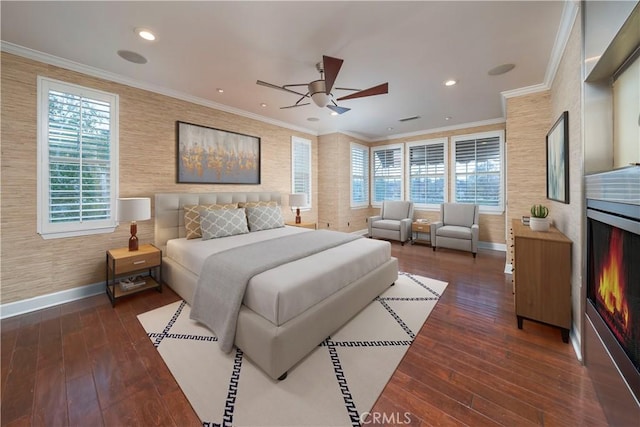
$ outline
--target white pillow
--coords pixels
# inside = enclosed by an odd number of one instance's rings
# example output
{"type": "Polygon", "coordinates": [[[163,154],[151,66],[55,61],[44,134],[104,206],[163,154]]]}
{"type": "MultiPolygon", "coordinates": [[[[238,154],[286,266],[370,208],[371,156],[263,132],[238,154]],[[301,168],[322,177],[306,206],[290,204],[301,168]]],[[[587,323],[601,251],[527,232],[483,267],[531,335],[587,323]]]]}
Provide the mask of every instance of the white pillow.
{"type": "Polygon", "coordinates": [[[247,222],[244,208],[236,209],[209,210],[201,212],[200,224],[202,233],[202,240],[208,240],[210,239],[248,233],[247,222]]]}
{"type": "Polygon", "coordinates": [[[284,227],[284,220],[282,216],[281,208],[278,206],[260,206],[256,207],[246,207],[250,232],[256,231],[284,227]]]}

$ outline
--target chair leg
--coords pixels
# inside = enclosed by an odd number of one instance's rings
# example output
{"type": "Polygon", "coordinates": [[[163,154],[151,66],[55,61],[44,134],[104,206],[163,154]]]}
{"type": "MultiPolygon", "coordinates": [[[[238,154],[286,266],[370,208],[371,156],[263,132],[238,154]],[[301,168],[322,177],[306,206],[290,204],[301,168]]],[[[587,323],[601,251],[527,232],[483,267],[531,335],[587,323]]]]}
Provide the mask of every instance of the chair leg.
{"type": "Polygon", "coordinates": [[[436,246],[432,246],[434,253],[436,250],[436,246]]]}
{"type": "Polygon", "coordinates": [[[476,258],[477,253],[473,253],[473,257],[476,258]]]}

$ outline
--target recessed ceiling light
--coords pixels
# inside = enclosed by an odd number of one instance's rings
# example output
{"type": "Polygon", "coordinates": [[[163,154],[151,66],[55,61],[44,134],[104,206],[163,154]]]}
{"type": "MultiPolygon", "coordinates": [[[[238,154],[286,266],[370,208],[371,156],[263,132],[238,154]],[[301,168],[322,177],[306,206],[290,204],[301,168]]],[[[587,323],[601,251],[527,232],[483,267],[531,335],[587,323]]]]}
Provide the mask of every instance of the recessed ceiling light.
{"type": "Polygon", "coordinates": [[[266,103],[261,103],[260,106],[264,108],[268,106],[267,105],[266,103]]]}
{"type": "Polygon", "coordinates": [[[446,116],[445,119],[445,120],[449,121],[447,120],[451,120],[452,117],[450,116],[446,116]]]}
{"type": "Polygon", "coordinates": [[[222,93],[225,91],[221,88],[218,88],[216,89],[218,93],[222,93]]]}
{"type": "Polygon", "coordinates": [[[144,39],[150,41],[154,41],[156,38],[154,34],[149,30],[144,28],[137,28],[133,31],[139,36],[144,39]]]}
{"type": "Polygon", "coordinates": [[[337,116],[338,114],[337,112],[333,111],[329,114],[332,116],[337,116]]]}
{"type": "Polygon", "coordinates": [[[451,79],[444,82],[445,87],[446,86],[452,86],[458,83],[456,82],[458,81],[451,79]]]}
{"type": "Polygon", "coordinates": [[[504,74],[510,71],[515,68],[515,64],[509,63],[505,64],[503,64],[495,67],[488,71],[488,75],[494,76],[504,74]]]}
{"type": "Polygon", "coordinates": [[[124,59],[130,62],[138,64],[145,64],[147,61],[147,59],[138,53],[126,50],[120,50],[116,52],[118,53],[117,54],[124,59]]]}
{"type": "Polygon", "coordinates": [[[310,117],[306,119],[311,122],[315,122],[319,121],[319,118],[315,117],[310,117]]]}

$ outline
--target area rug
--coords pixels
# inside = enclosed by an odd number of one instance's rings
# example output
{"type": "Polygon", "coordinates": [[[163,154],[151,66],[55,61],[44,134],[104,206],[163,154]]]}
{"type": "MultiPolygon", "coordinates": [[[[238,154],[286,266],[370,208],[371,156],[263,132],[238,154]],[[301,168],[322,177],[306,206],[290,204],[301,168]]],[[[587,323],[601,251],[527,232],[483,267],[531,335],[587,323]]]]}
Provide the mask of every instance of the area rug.
{"type": "Polygon", "coordinates": [[[288,372],[288,377],[282,381],[272,380],[243,355],[242,351],[235,348],[228,354],[221,353],[216,337],[205,327],[189,319],[190,306],[181,301],[141,314],[138,318],[195,411],[205,426],[340,426],[359,425],[373,405],[445,289],[448,283],[401,272],[395,285],[389,288],[339,330],[328,338],[288,372]]]}

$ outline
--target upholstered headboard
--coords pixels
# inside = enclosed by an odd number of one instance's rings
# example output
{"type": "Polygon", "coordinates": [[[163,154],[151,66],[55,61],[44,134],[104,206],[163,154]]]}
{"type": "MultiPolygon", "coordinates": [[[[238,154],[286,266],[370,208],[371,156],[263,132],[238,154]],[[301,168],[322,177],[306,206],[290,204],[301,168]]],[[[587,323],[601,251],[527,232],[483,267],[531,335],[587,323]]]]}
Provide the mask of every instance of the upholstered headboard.
{"type": "Polygon", "coordinates": [[[262,201],[276,201],[280,206],[281,202],[281,194],[278,192],[212,192],[208,193],[159,193],[155,195],[155,231],[154,244],[166,254],[166,242],[171,239],[186,236],[186,231],[184,223],[184,213],[183,206],[187,205],[210,204],[221,204],[247,202],[262,201]]]}

